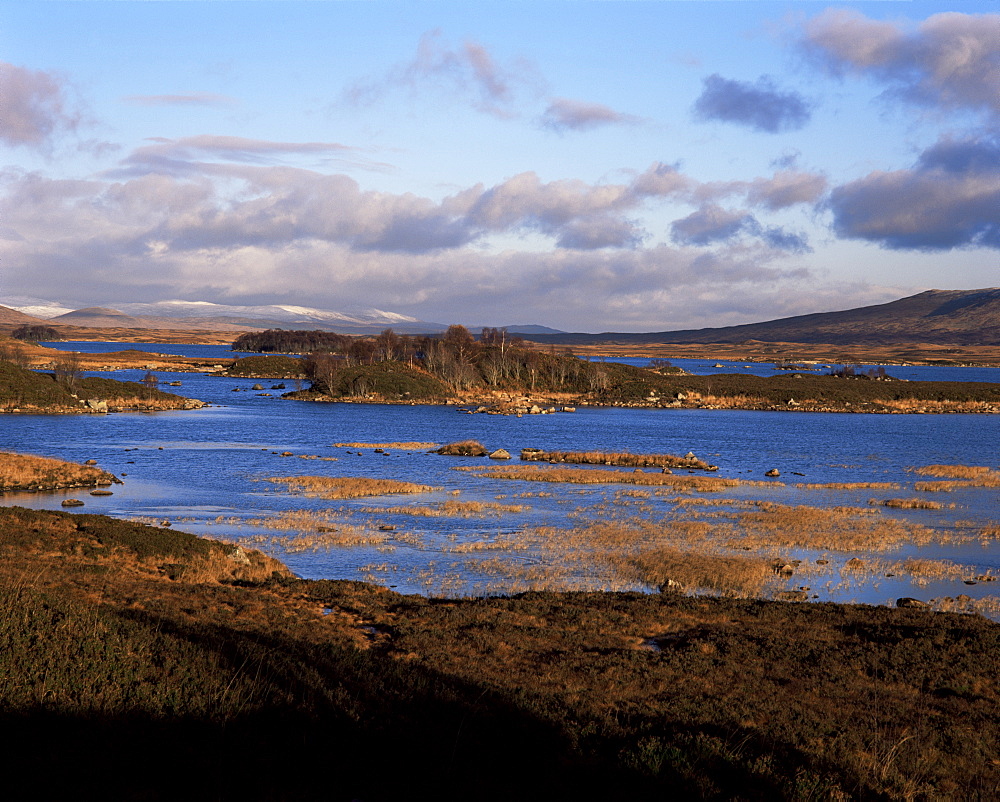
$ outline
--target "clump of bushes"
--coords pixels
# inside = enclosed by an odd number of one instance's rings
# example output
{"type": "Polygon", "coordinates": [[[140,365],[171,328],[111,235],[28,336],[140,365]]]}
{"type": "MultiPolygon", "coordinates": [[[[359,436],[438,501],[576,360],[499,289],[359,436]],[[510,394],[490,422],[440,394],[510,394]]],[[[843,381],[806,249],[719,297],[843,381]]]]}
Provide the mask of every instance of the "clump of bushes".
{"type": "Polygon", "coordinates": [[[265,378],[299,378],[305,376],[305,369],[303,361],[295,357],[279,355],[259,356],[247,357],[235,360],[225,371],[226,375],[236,377],[265,378]]]}
{"type": "Polygon", "coordinates": [[[433,452],[442,455],[479,457],[488,456],[489,452],[482,444],[474,440],[465,440],[446,444],[433,452]]]}

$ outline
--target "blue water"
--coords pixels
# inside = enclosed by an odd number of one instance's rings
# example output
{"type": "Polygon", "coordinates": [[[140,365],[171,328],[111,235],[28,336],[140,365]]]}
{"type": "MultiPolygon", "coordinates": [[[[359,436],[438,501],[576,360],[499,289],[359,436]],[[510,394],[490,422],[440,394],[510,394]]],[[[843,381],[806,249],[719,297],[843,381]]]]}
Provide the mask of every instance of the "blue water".
{"type": "MultiPolygon", "coordinates": [[[[163,388],[210,403],[210,408],[191,411],[80,416],[5,416],[0,419],[0,449],[82,461],[92,458],[125,481],[107,498],[80,493],[6,494],[2,503],[56,509],[67,495],[85,499],[85,511],[171,523],[185,530],[223,539],[281,535],[247,522],[292,510],[334,510],[353,524],[397,526],[384,543],[289,553],[273,549],[298,575],[313,578],[370,579],[410,592],[493,592],[504,590],[503,580],[487,580],[453,547],[503,536],[537,526],[568,527],[575,507],[613,504],[622,486],[557,485],[481,478],[454,467],[497,464],[487,459],[448,458],[418,450],[379,452],[334,446],[339,442],[381,443],[419,441],[442,443],[475,438],[491,450],[504,447],[516,457],[521,448],[685,454],[689,451],[720,467],[717,476],[760,480],[770,467],[781,471],[781,483],[722,491],[723,498],[771,500],[784,504],[867,506],[870,498],[914,497],[912,467],[941,463],[997,467],[1000,416],[815,414],[721,410],[579,408],[577,412],[517,417],[464,413],[456,406],[390,406],[296,402],[280,399],[281,390],[252,391],[254,381],[175,372],[160,377],[183,382],[180,388],[163,388]],[[309,499],[282,492],[265,477],[297,475],[363,476],[419,482],[441,488],[429,494],[336,501],[309,499]],[[382,512],[363,512],[364,508],[433,503],[452,499],[527,504],[530,509],[493,518],[421,518],[382,512]],[[902,490],[819,491],[795,488],[794,483],[899,482],[902,490]],[[541,491],[552,494],[519,500],[514,496],[541,491]],[[302,457],[333,457],[334,462],[302,457]]],[[[997,489],[977,488],[932,496],[957,507],[939,511],[883,510],[881,514],[950,530],[970,531],[999,518],[997,489]]],[[[997,583],[934,582],[920,587],[889,579],[863,587],[834,582],[820,590],[821,598],[882,603],[896,596],[987,595],[997,583]]],[[[980,572],[1000,569],[1000,547],[975,543],[904,549],[902,554],[959,560],[980,572]]],[[[529,550],[480,554],[537,566],[543,558],[529,550]]],[[[569,586],[603,586],[601,576],[574,577],[569,586]]],[[[668,510],[668,500],[655,496],[645,501],[655,515],[668,510]]],[[[101,374],[124,380],[140,380],[145,370],[101,374]]],[[[198,346],[176,348],[190,355],[198,346]]]]}
{"type": "MultiPolygon", "coordinates": [[[[112,343],[81,341],[55,341],[42,344],[55,350],[101,353],[109,351],[131,349],[167,355],[185,356],[209,359],[228,359],[248,355],[242,352],[233,352],[227,345],[139,343],[112,343]]],[[[908,380],[936,381],[1000,382],[1000,368],[986,367],[897,366],[883,366],[891,377],[908,380]]],[[[668,360],[674,365],[694,375],[709,375],[715,373],[733,373],[766,377],[791,372],[777,368],[775,363],[676,358],[668,360]]],[[[641,357],[593,357],[591,361],[612,361],[642,367],[648,366],[650,359],[641,357]]],[[[819,375],[830,372],[831,367],[840,367],[839,363],[813,365],[811,372],[819,375]]],[[[859,367],[864,372],[880,366],[866,364],[859,367]]]]}
{"type": "Polygon", "coordinates": [[[86,354],[103,353],[113,351],[133,350],[149,352],[155,354],[211,359],[228,359],[247,355],[231,351],[228,345],[197,344],[184,344],[112,342],[70,341],[54,341],[40,343],[52,349],[64,351],[75,351],[86,354]]]}
{"type": "MultiPolygon", "coordinates": [[[[719,373],[731,373],[766,377],[797,372],[807,372],[817,375],[829,374],[832,368],[841,368],[843,363],[821,363],[807,366],[808,370],[792,371],[778,368],[775,363],[676,358],[667,360],[673,365],[695,375],[709,375],[719,373]]],[[[890,377],[903,380],[920,381],[1000,382],[1000,367],[962,367],[911,365],[881,365],[890,377]]],[[[612,361],[642,367],[648,366],[651,359],[640,357],[592,357],[591,361],[612,361]]],[[[858,373],[866,373],[871,369],[878,370],[879,365],[863,364],[858,367],[858,373]]]]}

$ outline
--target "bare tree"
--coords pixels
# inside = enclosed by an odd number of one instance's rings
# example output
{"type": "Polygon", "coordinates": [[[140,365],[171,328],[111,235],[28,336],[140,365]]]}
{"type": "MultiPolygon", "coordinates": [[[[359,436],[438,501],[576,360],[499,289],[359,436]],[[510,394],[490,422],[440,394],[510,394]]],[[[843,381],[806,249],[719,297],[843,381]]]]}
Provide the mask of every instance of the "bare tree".
{"type": "Polygon", "coordinates": [[[71,393],[75,391],[77,384],[83,375],[83,370],[81,364],[81,358],[79,352],[66,352],[64,356],[57,360],[54,365],[54,371],[56,379],[66,387],[71,393]]]}

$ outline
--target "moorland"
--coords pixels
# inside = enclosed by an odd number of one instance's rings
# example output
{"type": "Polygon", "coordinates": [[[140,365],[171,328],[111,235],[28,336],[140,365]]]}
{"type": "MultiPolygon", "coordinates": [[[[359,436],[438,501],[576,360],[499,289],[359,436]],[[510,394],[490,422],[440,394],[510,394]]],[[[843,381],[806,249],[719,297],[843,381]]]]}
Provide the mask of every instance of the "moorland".
{"type": "MultiPolygon", "coordinates": [[[[660,593],[531,592],[480,598],[427,598],[360,582],[298,579],[279,561],[248,548],[138,522],[4,506],[0,508],[0,719],[9,737],[7,791],[14,796],[167,800],[181,795],[217,799],[630,799],[659,796],[687,799],[992,799],[1000,792],[999,626],[983,616],[912,608],[764,600],[678,590],[666,580],[660,593]]],[[[509,412],[535,402],[833,411],[992,411],[1000,401],[994,386],[892,381],[876,375],[687,376],[661,361],[646,368],[578,361],[559,348],[467,338],[458,331],[426,361],[403,339],[369,337],[298,361],[274,354],[208,363],[128,351],[80,357],[69,365],[48,348],[4,341],[13,360],[0,361],[0,407],[58,412],[78,411],[91,399],[124,409],[177,408],[152,382],[123,384],[78,375],[112,366],[161,371],[198,369],[235,377],[301,378],[311,386],[292,398],[461,404],[509,412]]],[[[5,487],[44,488],[109,481],[99,473],[4,454],[5,487]]],[[[644,352],[661,360],[706,348],[718,358],[785,358],[785,344],[689,344],[644,352]]],[[[990,364],[991,350],[929,342],[910,352],[990,364]]],[[[792,343],[786,356],[843,355],[843,347],[792,343]]],[[[543,451],[540,461],[588,465],[591,456],[543,451]]],[[[573,471],[574,467],[497,466],[489,472],[573,471]]],[[[783,510],[789,533],[808,521],[807,510],[783,510]]],[[[632,481],[669,482],[670,475],[628,472],[632,481]]],[[[830,363],[889,362],[860,356],[830,363]]],[[[635,566],[656,578],[660,563],[635,566]]]]}
{"type": "Polygon", "coordinates": [[[180,795],[217,799],[631,799],[665,795],[685,799],[989,799],[1000,789],[998,702],[1000,627],[982,617],[916,610],[697,597],[676,593],[528,593],[496,598],[432,599],[355,582],[298,580],[274,560],[253,551],[162,528],[101,517],[0,507],[0,639],[0,721],[9,738],[7,792],[45,798],[173,799],[180,795]]]}

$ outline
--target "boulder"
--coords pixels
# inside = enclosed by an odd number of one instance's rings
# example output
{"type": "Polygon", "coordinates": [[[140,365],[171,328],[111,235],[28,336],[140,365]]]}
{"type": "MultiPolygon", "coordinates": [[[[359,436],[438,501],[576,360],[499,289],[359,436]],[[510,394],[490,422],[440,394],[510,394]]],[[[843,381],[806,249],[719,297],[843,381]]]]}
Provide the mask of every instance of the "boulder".
{"type": "Polygon", "coordinates": [[[77,507],[84,506],[84,502],[78,499],[66,499],[61,502],[62,507],[77,507]]]}
{"type": "Polygon", "coordinates": [[[930,607],[929,603],[910,597],[902,597],[896,600],[896,608],[904,608],[925,609],[930,607]]]}
{"type": "Polygon", "coordinates": [[[490,459],[499,460],[505,460],[511,458],[511,454],[507,450],[503,449],[498,449],[488,455],[490,459]]]}
{"type": "Polygon", "coordinates": [[[103,400],[88,399],[86,403],[89,409],[96,412],[107,413],[108,409],[107,401],[103,400]]]}

